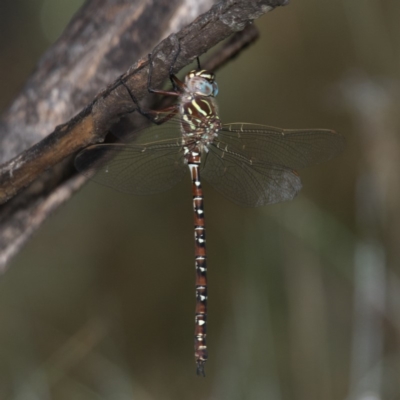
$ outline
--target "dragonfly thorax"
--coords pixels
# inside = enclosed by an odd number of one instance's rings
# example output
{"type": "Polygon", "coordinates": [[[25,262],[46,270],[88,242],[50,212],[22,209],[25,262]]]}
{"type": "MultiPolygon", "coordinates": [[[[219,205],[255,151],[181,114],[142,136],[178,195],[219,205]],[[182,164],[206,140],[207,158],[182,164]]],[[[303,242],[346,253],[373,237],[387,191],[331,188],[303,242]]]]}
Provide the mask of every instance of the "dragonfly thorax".
{"type": "Polygon", "coordinates": [[[185,78],[185,84],[187,92],[191,94],[204,96],[209,97],[209,96],[214,97],[218,94],[218,86],[215,80],[215,75],[211,72],[204,70],[193,70],[188,73],[185,78]]]}
{"type": "Polygon", "coordinates": [[[202,149],[213,141],[217,137],[222,125],[218,116],[216,104],[214,99],[210,97],[184,95],[181,99],[180,109],[182,134],[185,142],[194,142],[202,149]]]}
{"type": "Polygon", "coordinates": [[[211,72],[204,70],[192,70],[186,75],[184,86],[179,99],[179,111],[181,118],[182,133],[184,137],[196,138],[195,140],[207,144],[211,142],[221,128],[216,102],[214,98],[218,92],[218,87],[215,81],[215,75],[211,72]]]}

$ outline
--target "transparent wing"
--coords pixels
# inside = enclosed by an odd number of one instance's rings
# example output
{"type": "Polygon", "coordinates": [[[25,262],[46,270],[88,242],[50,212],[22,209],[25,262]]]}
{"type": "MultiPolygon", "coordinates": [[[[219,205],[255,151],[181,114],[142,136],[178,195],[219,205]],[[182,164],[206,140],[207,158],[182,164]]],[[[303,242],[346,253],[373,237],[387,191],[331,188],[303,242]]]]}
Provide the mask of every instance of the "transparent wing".
{"type": "Polygon", "coordinates": [[[219,146],[229,149],[232,153],[236,153],[254,162],[267,163],[271,165],[277,165],[296,170],[329,160],[336,156],[343,150],[345,142],[344,137],[331,130],[316,129],[314,130],[287,130],[261,125],[241,123],[232,123],[230,124],[225,124],[218,135],[219,146]]]}
{"type": "Polygon", "coordinates": [[[175,141],[165,140],[156,144],[142,145],[108,144],[103,144],[91,146],[80,152],[75,159],[75,165],[78,170],[89,176],[96,182],[126,193],[141,195],[158,193],[169,189],[179,182],[186,172],[187,168],[183,154],[182,146],[175,141]]]}
{"type": "MultiPolygon", "coordinates": [[[[135,142],[137,144],[146,145],[150,143],[159,143],[166,140],[170,141],[174,140],[178,141],[181,137],[181,118],[178,116],[174,116],[169,120],[159,125],[154,124],[147,120],[142,121],[141,125],[134,127],[128,124],[123,132],[118,132],[118,126],[113,128],[112,131],[113,135],[120,139],[125,143],[135,142]],[[125,133],[127,129],[129,133],[125,133]]],[[[160,118],[167,117],[169,114],[157,113],[160,114],[160,118]]]]}
{"type": "Polygon", "coordinates": [[[239,205],[253,207],[280,202],[293,199],[302,187],[300,179],[296,172],[290,169],[266,163],[255,162],[251,163],[245,158],[236,153],[230,153],[217,147],[213,144],[209,146],[209,151],[204,157],[204,162],[202,166],[202,176],[220,193],[233,202],[239,205]]]}

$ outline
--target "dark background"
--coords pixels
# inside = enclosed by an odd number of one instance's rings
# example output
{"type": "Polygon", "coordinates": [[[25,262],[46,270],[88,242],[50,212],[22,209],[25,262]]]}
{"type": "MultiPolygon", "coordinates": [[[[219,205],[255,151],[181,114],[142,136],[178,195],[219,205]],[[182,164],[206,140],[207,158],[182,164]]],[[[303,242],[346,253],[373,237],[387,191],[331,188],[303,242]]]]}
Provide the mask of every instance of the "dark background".
{"type": "MultiPolygon", "coordinates": [[[[243,209],[229,202],[204,183],[209,269],[209,359],[206,379],[196,377],[193,356],[194,303],[194,273],[191,187],[189,176],[175,188],[161,195],[136,198],[90,183],[48,220],[0,278],[0,399],[307,399],[400,399],[400,369],[399,346],[400,311],[399,252],[400,226],[399,141],[400,3],[396,0],[331,1],[325,0],[292,0],[291,4],[266,15],[255,23],[262,33],[259,41],[218,73],[220,116],[224,122],[253,122],[288,128],[331,128],[343,134],[348,142],[342,156],[328,163],[301,172],[304,188],[295,201],[256,209],[243,209]]],[[[41,54],[58,36],[82,1],[60,0],[0,0],[0,107],[5,108],[19,91],[41,54]]]]}

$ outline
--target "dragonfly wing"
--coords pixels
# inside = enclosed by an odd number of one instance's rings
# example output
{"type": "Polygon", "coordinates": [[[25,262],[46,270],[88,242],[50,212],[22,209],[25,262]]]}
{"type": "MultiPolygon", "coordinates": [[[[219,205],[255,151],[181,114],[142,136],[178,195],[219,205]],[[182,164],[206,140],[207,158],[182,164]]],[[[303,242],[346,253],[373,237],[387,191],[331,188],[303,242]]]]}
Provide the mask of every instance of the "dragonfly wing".
{"type": "MultiPolygon", "coordinates": [[[[175,116],[169,120],[159,125],[152,124],[150,121],[145,120],[138,126],[133,126],[132,121],[128,119],[124,120],[125,125],[122,125],[121,130],[119,125],[114,126],[111,130],[112,134],[124,143],[128,144],[134,142],[136,146],[138,144],[143,145],[148,144],[151,142],[158,142],[175,140],[179,140],[181,137],[181,117],[175,116]]],[[[167,117],[168,115],[164,115],[160,113],[156,113],[161,115],[161,117],[167,117]]],[[[135,119],[133,122],[137,122],[135,119]]]]}
{"type": "Polygon", "coordinates": [[[296,170],[330,160],[336,156],[343,150],[345,142],[344,137],[334,131],[321,129],[309,130],[286,130],[262,125],[239,123],[225,124],[218,135],[218,139],[231,151],[239,154],[251,161],[279,165],[287,168],[296,170]]]}
{"type": "Polygon", "coordinates": [[[299,176],[295,171],[275,165],[255,162],[251,164],[246,160],[226,152],[222,152],[218,147],[211,145],[205,159],[202,169],[202,176],[219,192],[227,198],[237,204],[243,206],[255,207],[284,201],[293,199],[300,190],[302,186],[299,176]]]}
{"type": "Polygon", "coordinates": [[[122,192],[139,195],[153,194],[168,190],[182,179],[187,170],[181,147],[176,143],[172,142],[159,145],[141,146],[137,145],[103,144],[90,146],[79,153],[75,160],[75,165],[78,170],[88,176],[94,181],[122,192]]]}

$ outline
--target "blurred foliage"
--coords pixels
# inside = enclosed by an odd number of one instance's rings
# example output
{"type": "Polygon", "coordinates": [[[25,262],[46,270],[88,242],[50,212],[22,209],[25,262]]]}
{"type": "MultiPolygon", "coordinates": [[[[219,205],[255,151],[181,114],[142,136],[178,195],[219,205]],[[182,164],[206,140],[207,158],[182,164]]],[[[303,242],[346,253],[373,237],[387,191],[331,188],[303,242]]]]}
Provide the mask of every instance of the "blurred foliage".
{"type": "MultiPolygon", "coordinates": [[[[0,281],[0,399],[266,399],[400,399],[399,316],[399,248],[400,230],[399,139],[400,3],[396,0],[331,1],[325,0],[294,1],[287,7],[279,9],[256,21],[262,35],[259,41],[218,73],[220,114],[223,121],[232,122],[238,120],[291,128],[331,128],[346,135],[347,147],[342,157],[326,164],[301,172],[304,187],[299,197],[292,202],[256,209],[243,209],[231,204],[205,184],[209,270],[209,320],[208,339],[210,354],[206,379],[196,378],[193,357],[194,265],[190,176],[173,190],[155,197],[130,197],[90,183],[47,222],[12,264],[0,281]]],[[[81,1],[2,0],[0,7],[0,56],[1,85],[0,108],[8,105],[50,43],[59,34],[81,1]]]]}

